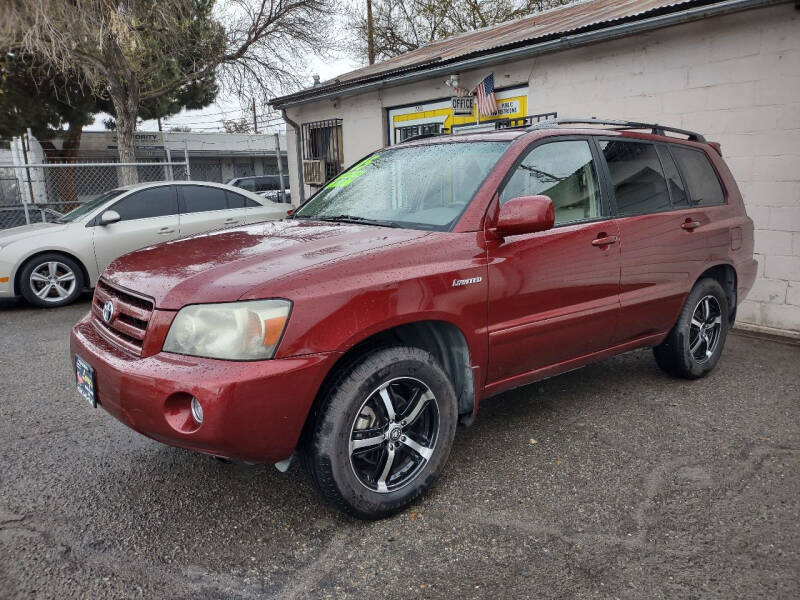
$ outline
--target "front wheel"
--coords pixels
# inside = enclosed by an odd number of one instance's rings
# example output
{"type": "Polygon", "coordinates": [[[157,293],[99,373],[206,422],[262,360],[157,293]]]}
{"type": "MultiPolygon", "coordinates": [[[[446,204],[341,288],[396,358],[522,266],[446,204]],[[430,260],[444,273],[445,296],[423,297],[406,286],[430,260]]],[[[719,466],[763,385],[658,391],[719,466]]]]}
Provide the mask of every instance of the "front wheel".
{"type": "Polygon", "coordinates": [[[715,279],[705,278],[697,282],[688,297],[676,324],[662,344],[654,348],[654,354],[658,365],[665,371],[675,376],[690,379],[696,379],[704,376],[715,367],[720,357],[726,340],[729,320],[729,308],[727,298],[721,285],[715,279]]]}
{"type": "Polygon", "coordinates": [[[82,292],[84,285],[84,281],[81,268],[74,260],[67,256],[59,253],[47,253],[34,258],[28,261],[23,268],[20,277],[21,294],[30,304],[40,307],[57,307],[66,305],[75,301],[82,292]]]}
{"type": "Polygon", "coordinates": [[[433,484],[447,461],[455,432],[457,417],[456,397],[448,377],[431,354],[421,349],[409,347],[394,347],[375,351],[341,373],[331,386],[314,414],[301,453],[302,462],[314,486],[331,504],[352,515],[365,518],[385,518],[405,507],[433,484]]]}

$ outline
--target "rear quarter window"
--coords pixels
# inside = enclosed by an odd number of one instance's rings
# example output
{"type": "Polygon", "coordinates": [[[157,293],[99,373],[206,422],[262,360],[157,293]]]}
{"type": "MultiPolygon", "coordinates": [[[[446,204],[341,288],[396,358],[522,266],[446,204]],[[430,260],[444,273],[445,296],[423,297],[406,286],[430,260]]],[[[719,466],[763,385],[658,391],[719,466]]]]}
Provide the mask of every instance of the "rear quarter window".
{"type": "Polygon", "coordinates": [[[726,203],[726,197],[717,173],[705,152],[691,148],[681,147],[672,145],[670,150],[682,174],[688,190],[691,205],[698,206],[712,206],[726,203]]]}

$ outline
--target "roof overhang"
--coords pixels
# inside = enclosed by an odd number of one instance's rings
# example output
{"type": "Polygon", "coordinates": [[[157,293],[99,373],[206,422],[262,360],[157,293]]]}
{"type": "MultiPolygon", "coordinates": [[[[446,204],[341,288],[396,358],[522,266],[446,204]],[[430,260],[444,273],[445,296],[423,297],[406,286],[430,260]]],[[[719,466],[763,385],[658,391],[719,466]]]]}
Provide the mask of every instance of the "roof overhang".
{"type": "Polygon", "coordinates": [[[507,48],[494,48],[488,51],[478,51],[445,61],[435,59],[420,64],[407,66],[341,82],[335,81],[270,100],[269,104],[278,110],[322,100],[346,97],[423,80],[439,75],[480,68],[492,65],[621,38],[662,28],[751,9],[792,2],[792,0],[726,0],[710,4],[699,0],[695,3],[677,5],[678,10],[616,24],[599,23],[590,30],[540,41],[532,41],[523,45],[515,44],[507,48]]]}

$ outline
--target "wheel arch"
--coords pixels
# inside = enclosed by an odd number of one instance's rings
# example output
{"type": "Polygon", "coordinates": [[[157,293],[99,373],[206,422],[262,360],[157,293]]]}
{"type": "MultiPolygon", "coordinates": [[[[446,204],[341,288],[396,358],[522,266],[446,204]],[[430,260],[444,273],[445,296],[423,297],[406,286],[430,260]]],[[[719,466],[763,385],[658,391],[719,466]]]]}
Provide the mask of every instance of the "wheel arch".
{"type": "Polygon", "coordinates": [[[737,294],[738,276],[734,266],[729,263],[720,263],[708,268],[699,275],[695,283],[704,278],[712,278],[719,282],[725,292],[729,308],[729,327],[734,325],[738,301],[737,294]]]}
{"type": "Polygon", "coordinates": [[[390,346],[410,346],[428,351],[436,358],[450,379],[456,394],[460,423],[467,425],[471,424],[475,411],[476,397],[470,350],[466,338],[461,329],[449,321],[431,319],[398,324],[367,335],[353,345],[340,356],[327,373],[320,387],[307,420],[307,424],[322,399],[341,372],[351,367],[369,352],[379,348],[390,346]]]}
{"type": "Polygon", "coordinates": [[[67,257],[74,261],[80,267],[85,287],[91,287],[91,279],[88,270],[83,261],[74,254],[70,252],[58,249],[39,250],[24,259],[23,259],[16,270],[14,277],[14,295],[21,295],[21,279],[22,273],[28,263],[40,256],[47,254],[59,254],[67,257]]]}

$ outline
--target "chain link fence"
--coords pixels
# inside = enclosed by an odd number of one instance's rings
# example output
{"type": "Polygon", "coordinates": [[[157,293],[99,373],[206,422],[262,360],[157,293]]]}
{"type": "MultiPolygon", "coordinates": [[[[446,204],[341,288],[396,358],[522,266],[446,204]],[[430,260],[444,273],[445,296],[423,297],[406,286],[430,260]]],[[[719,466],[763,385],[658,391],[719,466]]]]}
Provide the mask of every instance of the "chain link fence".
{"type": "Polygon", "coordinates": [[[189,179],[189,173],[185,162],[110,163],[53,163],[14,165],[0,165],[0,230],[30,223],[51,222],[80,204],[102,193],[119,187],[122,180],[122,169],[126,167],[136,169],[138,183],[189,179]]]}

